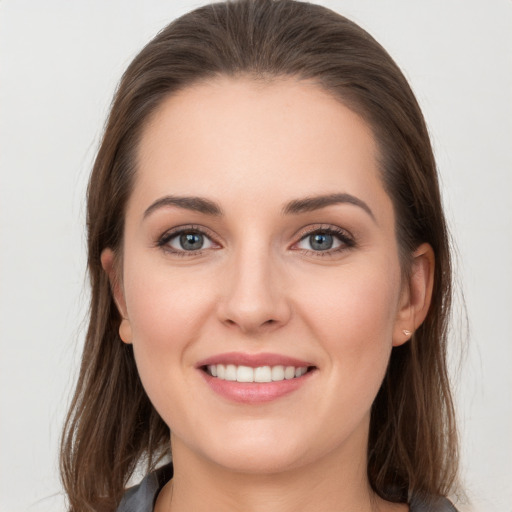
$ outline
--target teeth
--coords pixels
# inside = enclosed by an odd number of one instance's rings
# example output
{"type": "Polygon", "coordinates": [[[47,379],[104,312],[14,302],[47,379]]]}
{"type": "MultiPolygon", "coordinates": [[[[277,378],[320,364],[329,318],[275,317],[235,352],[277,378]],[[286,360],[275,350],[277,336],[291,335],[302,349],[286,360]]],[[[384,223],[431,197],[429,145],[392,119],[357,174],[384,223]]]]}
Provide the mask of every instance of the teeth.
{"type": "Polygon", "coordinates": [[[239,366],[231,364],[226,365],[220,364],[215,365],[208,365],[207,371],[211,376],[216,377],[222,380],[234,381],[246,383],[256,382],[261,383],[287,380],[303,376],[307,371],[307,367],[300,367],[277,365],[272,367],[268,366],[263,366],[254,368],[241,365],[239,366]]]}
{"type": "Polygon", "coordinates": [[[237,368],[235,365],[229,364],[227,366],[226,364],[225,376],[225,380],[232,381],[236,381],[237,379],[237,368]]]}
{"type": "Polygon", "coordinates": [[[269,366],[261,366],[263,367],[258,367],[254,369],[254,382],[270,382],[272,381],[271,372],[271,367],[269,366]]]}
{"type": "Polygon", "coordinates": [[[238,366],[236,372],[236,380],[239,382],[254,382],[254,369],[250,367],[244,366],[238,366]]]}
{"type": "Polygon", "coordinates": [[[279,381],[284,380],[284,366],[279,365],[277,366],[272,367],[271,371],[272,381],[279,381]]]}
{"type": "Polygon", "coordinates": [[[307,368],[305,367],[299,367],[295,369],[295,377],[299,377],[303,375],[307,372],[307,368]]]}
{"type": "Polygon", "coordinates": [[[286,380],[293,379],[295,376],[295,367],[291,366],[289,366],[284,369],[284,376],[286,380]]]}

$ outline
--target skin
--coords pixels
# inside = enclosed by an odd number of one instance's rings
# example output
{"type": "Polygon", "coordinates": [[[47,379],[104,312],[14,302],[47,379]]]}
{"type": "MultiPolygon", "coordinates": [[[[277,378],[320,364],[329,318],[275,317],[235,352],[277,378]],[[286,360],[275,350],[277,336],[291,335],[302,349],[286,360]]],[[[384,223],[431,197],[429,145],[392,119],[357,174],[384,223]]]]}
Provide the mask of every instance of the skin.
{"type": "Polygon", "coordinates": [[[426,243],[412,255],[411,279],[404,283],[398,254],[393,206],[381,182],[373,133],[361,118],[314,84],[288,79],[259,84],[247,78],[221,78],[185,89],[166,100],[147,124],[140,143],[136,181],[127,206],[121,274],[116,276],[115,254],[108,248],[102,254],[102,265],[111,278],[115,298],[123,318],[119,331],[124,342],[132,343],[141,380],[152,402],[169,427],[176,475],[158,496],[156,512],[193,510],[238,511],[339,511],[407,510],[407,506],[388,503],[371,494],[366,474],[366,454],[370,409],[384,375],[392,348],[409,340],[403,330],[415,331],[428,311],[433,277],[433,252],[426,243]],[[196,363],[216,354],[234,351],[255,354],[268,351],[312,362],[316,370],[297,391],[267,403],[240,405],[211,391],[196,363]],[[371,213],[360,205],[344,202],[288,215],[282,210],[290,201],[326,194],[349,194],[366,204],[371,213]],[[162,236],[178,226],[192,226],[206,231],[207,241],[202,251],[183,251],[176,237],[161,247],[162,236]],[[145,215],[150,206],[166,195],[206,198],[220,206],[224,215],[212,215],[173,205],[156,206],[145,215]],[[327,228],[342,230],[344,240],[336,239],[334,250],[313,251],[308,234],[327,228]]]}

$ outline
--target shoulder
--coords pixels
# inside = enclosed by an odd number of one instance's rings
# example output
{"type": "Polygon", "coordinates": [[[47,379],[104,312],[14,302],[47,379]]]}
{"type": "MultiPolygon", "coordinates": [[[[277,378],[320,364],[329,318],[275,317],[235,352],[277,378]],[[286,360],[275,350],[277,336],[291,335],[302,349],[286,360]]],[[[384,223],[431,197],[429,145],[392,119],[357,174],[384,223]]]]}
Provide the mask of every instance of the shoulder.
{"type": "Polygon", "coordinates": [[[172,463],[159,468],[148,475],[137,485],[127,489],[116,512],[153,512],[154,504],[157,496],[162,487],[173,477],[173,470],[172,463]]]}
{"type": "Polygon", "coordinates": [[[418,497],[413,497],[410,503],[410,512],[457,512],[457,510],[451,502],[447,498],[441,497],[433,497],[426,500],[422,498],[418,497]]]}

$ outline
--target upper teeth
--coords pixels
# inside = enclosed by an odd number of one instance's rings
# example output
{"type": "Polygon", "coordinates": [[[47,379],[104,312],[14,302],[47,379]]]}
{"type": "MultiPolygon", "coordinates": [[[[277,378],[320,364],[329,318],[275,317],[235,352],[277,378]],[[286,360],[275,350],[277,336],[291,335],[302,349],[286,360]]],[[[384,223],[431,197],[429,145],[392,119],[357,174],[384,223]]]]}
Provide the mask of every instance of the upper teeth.
{"type": "Polygon", "coordinates": [[[300,377],[307,372],[307,367],[299,367],[278,365],[276,366],[263,366],[255,368],[241,365],[227,364],[207,365],[208,374],[223,380],[242,382],[264,382],[281,381],[287,379],[292,379],[296,377],[300,377]]]}

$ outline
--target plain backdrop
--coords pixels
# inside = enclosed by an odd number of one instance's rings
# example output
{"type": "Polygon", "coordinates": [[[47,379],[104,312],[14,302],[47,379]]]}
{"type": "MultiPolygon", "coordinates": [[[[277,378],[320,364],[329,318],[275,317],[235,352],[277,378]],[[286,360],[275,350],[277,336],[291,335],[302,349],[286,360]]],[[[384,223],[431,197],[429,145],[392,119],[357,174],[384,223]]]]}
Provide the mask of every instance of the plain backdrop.
{"type": "MultiPolygon", "coordinates": [[[[85,269],[84,191],[111,97],[121,73],[140,48],[171,19],[203,3],[198,1],[128,0],[0,0],[0,488],[0,512],[63,512],[65,508],[57,472],[58,439],[77,368],[83,336],[88,297],[85,269]]],[[[440,170],[445,205],[457,251],[458,301],[452,356],[462,440],[462,477],[474,506],[460,509],[493,512],[512,512],[512,205],[512,2],[508,0],[335,0],[320,2],[360,23],[384,45],[403,69],[419,99],[430,128],[440,170]],[[469,322],[469,342],[464,329],[460,297],[464,294],[469,322]],[[460,346],[466,353],[459,368],[460,346]]]]}

